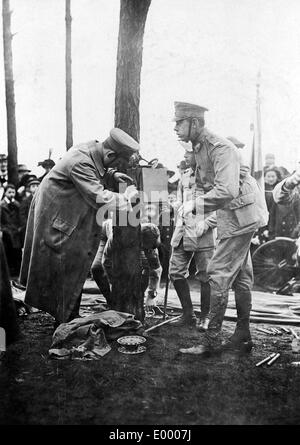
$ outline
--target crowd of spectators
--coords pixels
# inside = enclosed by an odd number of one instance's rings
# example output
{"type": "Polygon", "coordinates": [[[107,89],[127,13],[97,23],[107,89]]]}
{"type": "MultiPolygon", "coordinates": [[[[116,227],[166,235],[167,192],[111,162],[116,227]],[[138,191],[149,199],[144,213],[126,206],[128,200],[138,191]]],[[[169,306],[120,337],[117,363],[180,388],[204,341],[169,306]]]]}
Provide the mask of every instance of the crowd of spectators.
{"type": "Polygon", "coordinates": [[[7,260],[9,271],[11,278],[18,278],[21,264],[23,246],[25,237],[27,221],[31,202],[36,191],[40,183],[46,175],[55,164],[53,160],[49,159],[38,163],[44,168],[45,172],[39,179],[36,175],[32,174],[30,169],[24,164],[18,164],[18,181],[16,185],[8,181],[7,160],[6,154],[0,154],[0,236],[2,240],[7,260]]]}
{"type": "Polygon", "coordinates": [[[275,164],[275,156],[272,154],[267,154],[265,158],[264,175],[265,198],[269,214],[269,220],[267,226],[259,230],[254,239],[254,243],[255,247],[263,243],[279,237],[298,238],[300,235],[300,195],[298,190],[294,195],[294,199],[288,204],[283,205],[274,201],[273,194],[273,190],[277,184],[290,175],[290,173],[284,166],[277,167],[275,164]]]}

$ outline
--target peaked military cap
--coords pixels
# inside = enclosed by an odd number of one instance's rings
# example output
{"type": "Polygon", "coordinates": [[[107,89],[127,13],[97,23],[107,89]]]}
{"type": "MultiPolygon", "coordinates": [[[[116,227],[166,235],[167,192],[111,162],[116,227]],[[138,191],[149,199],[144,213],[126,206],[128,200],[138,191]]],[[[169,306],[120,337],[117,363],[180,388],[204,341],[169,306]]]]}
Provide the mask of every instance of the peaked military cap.
{"type": "Polygon", "coordinates": [[[207,108],[194,104],[192,104],[184,102],[174,102],[175,110],[175,115],[173,119],[171,120],[176,121],[177,121],[190,118],[203,118],[204,116],[204,112],[209,110],[207,108]]]}
{"type": "Polygon", "coordinates": [[[124,153],[124,152],[130,155],[139,152],[140,148],[139,144],[132,137],[122,130],[118,128],[113,128],[110,132],[110,136],[107,138],[105,142],[109,145],[112,150],[118,153],[124,153]]]}
{"type": "Polygon", "coordinates": [[[237,148],[242,148],[246,145],[245,144],[241,142],[236,138],[232,136],[230,136],[226,138],[233,143],[237,148]]]}

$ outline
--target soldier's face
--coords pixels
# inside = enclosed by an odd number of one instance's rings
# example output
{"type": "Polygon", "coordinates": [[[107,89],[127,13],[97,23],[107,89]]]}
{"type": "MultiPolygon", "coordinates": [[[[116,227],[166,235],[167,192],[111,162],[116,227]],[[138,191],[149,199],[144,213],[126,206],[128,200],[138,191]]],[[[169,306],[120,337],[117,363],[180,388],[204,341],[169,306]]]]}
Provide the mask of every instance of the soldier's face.
{"type": "Polygon", "coordinates": [[[190,138],[190,134],[189,136],[190,130],[190,121],[186,119],[182,120],[176,121],[175,125],[174,130],[178,137],[178,140],[181,141],[185,142],[189,142],[190,138]]]}
{"type": "Polygon", "coordinates": [[[129,162],[129,156],[121,156],[119,155],[115,152],[111,150],[105,150],[104,153],[103,163],[106,168],[114,168],[121,172],[124,171],[128,168],[129,162]]]}

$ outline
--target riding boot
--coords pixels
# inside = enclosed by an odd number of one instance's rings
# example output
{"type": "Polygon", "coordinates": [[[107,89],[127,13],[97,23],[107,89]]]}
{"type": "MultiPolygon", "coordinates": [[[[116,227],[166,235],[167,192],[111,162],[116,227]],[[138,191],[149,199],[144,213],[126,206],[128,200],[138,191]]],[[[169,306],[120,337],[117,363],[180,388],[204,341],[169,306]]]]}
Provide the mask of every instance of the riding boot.
{"type": "Polygon", "coordinates": [[[221,333],[222,325],[227,306],[228,300],[228,291],[223,291],[223,292],[211,290],[211,303],[209,317],[209,325],[207,330],[203,339],[203,344],[209,348],[218,348],[222,342],[221,337],[221,333]]]}
{"type": "Polygon", "coordinates": [[[174,280],[173,284],[178,296],[182,306],[183,312],[182,317],[178,320],[172,323],[172,325],[181,326],[187,326],[185,325],[196,326],[196,317],[194,313],[190,293],[189,286],[187,281],[184,277],[183,279],[174,280]]]}
{"type": "Polygon", "coordinates": [[[230,338],[230,342],[233,346],[247,351],[251,351],[253,344],[251,336],[249,322],[250,322],[251,300],[251,292],[246,290],[241,291],[235,291],[235,295],[237,314],[237,322],[234,334],[230,338]]]}

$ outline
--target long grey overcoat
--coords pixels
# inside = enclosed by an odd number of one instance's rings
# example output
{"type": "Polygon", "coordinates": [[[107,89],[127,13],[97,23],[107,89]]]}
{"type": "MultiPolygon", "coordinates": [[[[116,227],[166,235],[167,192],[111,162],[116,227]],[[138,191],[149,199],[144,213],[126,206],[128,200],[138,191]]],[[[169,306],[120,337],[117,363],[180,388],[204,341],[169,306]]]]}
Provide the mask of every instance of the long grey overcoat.
{"type": "Polygon", "coordinates": [[[20,280],[26,287],[25,303],[50,313],[58,322],[67,322],[78,301],[92,262],[98,248],[101,230],[96,220],[97,209],[111,198],[112,192],[105,189],[107,183],[105,170],[100,155],[99,148],[101,144],[97,141],[91,141],[70,149],[43,180],[37,191],[31,204],[27,226],[20,280]]]}

